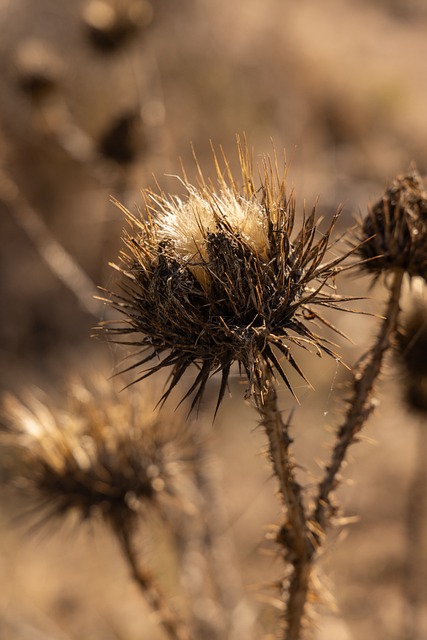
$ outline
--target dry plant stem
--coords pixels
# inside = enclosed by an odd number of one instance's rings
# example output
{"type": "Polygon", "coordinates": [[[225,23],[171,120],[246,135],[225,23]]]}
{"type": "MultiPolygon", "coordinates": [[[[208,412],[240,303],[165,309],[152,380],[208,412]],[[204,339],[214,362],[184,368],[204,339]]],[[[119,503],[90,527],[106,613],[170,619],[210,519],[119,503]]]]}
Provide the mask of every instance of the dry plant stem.
{"type": "Polygon", "coordinates": [[[183,559],[183,575],[193,606],[194,621],[198,630],[195,636],[223,639],[242,638],[249,640],[254,636],[253,621],[254,617],[246,600],[237,565],[236,553],[231,536],[229,520],[220,493],[219,464],[214,453],[210,438],[206,432],[206,424],[191,425],[193,444],[195,455],[193,461],[195,482],[199,496],[201,517],[192,520],[191,525],[176,527],[175,533],[180,554],[183,559]],[[205,600],[205,607],[211,602],[211,616],[198,619],[199,602],[205,600]],[[195,572],[204,577],[201,581],[193,580],[195,572]],[[239,614],[235,615],[238,607],[239,614]]]}
{"type": "Polygon", "coordinates": [[[417,424],[416,447],[413,476],[409,487],[406,514],[406,555],[402,585],[405,604],[405,615],[404,630],[402,636],[403,640],[421,640],[424,636],[421,627],[421,620],[423,605],[425,601],[425,583],[426,579],[425,564],[425,518],[427,507],[426,487],[427,483],[427,426],[424,420],[417,424]]]}
{"type": "MultiPolygon", "coordinates": [[[[320,532],[325,532],[333,509],[330,502],[330,495],[337,483],[337,478],[349,447],[353,442],[374,408],[372,392],[375,381],[380,373],[384,356],[390,346],[393,335],[396,329],[399,311],[399,302],[404,274],[403,270],[395,270],[390,290],[390,295],[381,329],[375,343],[362,359],[353,379],[352,392],[346,417],[338,431],[330,463],[326,468],[324,477],[319,485],[318,494],[312,519],[315,525],[320,528],[320,532]]],[[[317,542],[321,542],[319,533],[317,542]]]]}
{"type": "Polygon", "coordinates": [[[175,611],[171,608],[163,594],[154,581],[150,572],[138,565],[136,554],[129,531],[124,527],[116,527],[115,532],[118,539],[125,558],[130,566],[133,577],[141,590],[147,603],[150,607],[159,617],[159,622],[162,626],[170,640],[190,640],[190,637],[183,622],[175,611]]]}
{"type": "Polygon", "coordinates": [[[293,567],[286,604],[286,623],[285,640],[297,640],[301,638],[305,607],[309,590],[310,576],[310,559],[312,555],[312,547],[308,533],[306,515],[302,499],[302,489],[295,477],[294,465],[290,450],[291,440],[288,430],[288,426],[283,420],[278,407],[276,389],[271,372],[265,371],[264,379],[255,392],[255,400],[257,408],[261,416],[261,423],[265,430],[269,441],[269,452],[275,474],[279,482],[280,491],[286,510],[286,521],[277,540],[282,545],[285,561],[290,562],[293,567]]]}
{"type": "Polygon", "coordinates": [[[39,254],[59,281],[72,291],[83,309],[90,314],[98,318],[103,305],[95,299],[99,292],[91,280],[79,265],[57,240],[46,225],[41,217],[29,204],[20,192],[18,187],[9,175],[0,171],[0,203],[5,205],[13,217],[15,221],[33,243],[39,254]]]}

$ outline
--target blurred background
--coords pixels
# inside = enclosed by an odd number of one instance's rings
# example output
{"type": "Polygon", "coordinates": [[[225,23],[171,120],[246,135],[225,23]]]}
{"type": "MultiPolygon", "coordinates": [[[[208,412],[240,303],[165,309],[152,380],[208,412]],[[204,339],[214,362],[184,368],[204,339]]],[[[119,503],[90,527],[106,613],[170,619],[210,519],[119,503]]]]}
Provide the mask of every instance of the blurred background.
{"type": "MultiPolygon", "coordinates": [[[[90,337],[97,320],[110,317],[102,302],[94,300],[97,285],[109,288],[115,276],[107,262],[117,260],[124,221],[112,195],[133,211],[141,202],[140,189],[158,183],[170,192],[183,192],[177,178],[183,164],[190,180],[196,175],[192,145],[205,176],[214,174],[210,142],[223,148],[234,171],[237,166],[235,135],[245,133],[256,157],[286,148],[290,184],[295,185],[300,210],[320,196],[319,212],[327,218],[342,203],[341,229],[348,228],[392,179],[415,163],[422,175],[427,172],[427,4],[422,0],[339,1],[221,0],[0,0],[0,388],[20,394],[36,384],[56,399],[70,371],[111,373],[125,353],[90,337]]],[[[402,407],[399,375],[390,363],[378,392],[380,404],[365,433],[368,439],[355,447],[339,493],[345,515],[360,518],[332,536],[330,551],[322,560],[324,591],[330,590],[336,602],[320,602],[315,637],[341,640],[384,637],[402,640],[414,607],[407,602],[408,506],[416,462],[418,420],[402,407]]],[[[135,640],[141,637],[162,637],[141,603],[113,542],[101,528],[95,535],[65,528],[43,539],[26,536],[16,522],[21,505],[5,491],[0,516],[0,636],[6,640],[33,639],[135,640]]],[[[235,557],[256,623],[256,638],[274,632],[276,558],[265,537],[280,515],[263,449],[265,442],[252,408],[243,403],[244,386],[237,377],[213,427],[214,446],[222,469],[221,481],[236,547],[235,557]]],[[[301,479],[308,484],[316,482],[343,409],[345,369],[325,360],[303,357],[314,392],[298,383],[301,402],[293,420],[301,479]]],[[[340,347],[350,366],[361,356],[375,333],[376,318],[350,315],[333,320],[354,341],[340,347]]],[[[354,295],[371,296],[362,308],[380,315],[384,293],[380,286],[368,291],[369,279],[347,278],[341,286],[354,295]]],[[[419,638],[427,637],[427,550],[419,558],[417,611],[419,638]]],[[[292,399],[283,391],[283,409],[292,409],[292,399]]]]}

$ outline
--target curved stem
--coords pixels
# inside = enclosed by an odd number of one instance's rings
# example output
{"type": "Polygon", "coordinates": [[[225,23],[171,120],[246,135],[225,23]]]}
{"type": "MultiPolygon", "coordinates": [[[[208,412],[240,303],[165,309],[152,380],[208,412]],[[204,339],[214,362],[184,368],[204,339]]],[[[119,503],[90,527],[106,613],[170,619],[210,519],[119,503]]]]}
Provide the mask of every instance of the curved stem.
{"type": "Polygon", "coordinates": [[[302,488],[296,479],[295,472],[295,467],[290,450],[292,440],[289,435],[289,425],[283,421],[277,402],[277,394],[271,373],[266,371],[262,380],[255,390],[255,402],[261,417],[261,423],[265,430],[269,441],[269,452],[274,472],[279,482],[280,491],[286,510],[286,523],[281,527],[277,540],[282,547],[285,561],[290,562],[292,566],[293,572],[291,576],[286,606],[286,640],[299,640],[301,636],[304,612],[309,590],[310,574],[310,558],[312,554],[312,548],[311,537],[308,532],[306,515],[302,497],[302,488]]]}
{"type": "Polygon", "coordinates": [[[114,530],[124,555],[131,569],[132,575],[142,592],[146,601],[152,610],[159,615],[160,623],[167,634],[169,640],[190,640],[190,637],[183,622],[175,611],[171,608],[162,592],[156,584],[150,572],[146,569],[138,565],[136,558],[136,554],[129,531],[124,527],[114,528],[114,530]]]}
{"type": "Polygon", "coordinates": [[[390,295],[383,322],[375,344],[363,357],[353,377],[352,394],[348,404],[348,410],[344,421],[338,431],[330,463],[326,468],[324,477],[318,487],[318,492],[313,513],[310,519],[320,529],[317,535],[320,543],[320,536],[325,530],[333,510],[330,500],[330,496],[337,483],[337,477],[347,453],[348,448],[355,440],[357,435],[372,412],[375,405],[372,396],[373,386],[380,372],[385,354],[389,347],[397,326],[399,310],[399,303],[404,273],[400,270],[395,272],[391,286],[390,295]]]}

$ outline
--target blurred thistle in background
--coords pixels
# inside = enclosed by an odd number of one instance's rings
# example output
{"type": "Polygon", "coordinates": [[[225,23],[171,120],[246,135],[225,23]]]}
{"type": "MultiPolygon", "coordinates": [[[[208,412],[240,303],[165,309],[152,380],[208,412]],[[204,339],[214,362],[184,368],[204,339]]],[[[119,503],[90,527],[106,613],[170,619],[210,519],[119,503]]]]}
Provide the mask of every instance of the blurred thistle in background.
{"type": "Polygon", "coordinates": [[[61,407],[52,407],[34,394],[23,403],[12,395],[7,396],[3,405],[3,422],[5,430],[2,434],[1,444],[10,451],[19,474],[14,473],[17,487],[31,495],[41,520],[45,517],[62,517],[74,510],[82,520],[100,515],[109,525],[118,530],[124,529],[131,533],[136,521],[147,510],[167,511],[174,504],[183,508],[187,499],[185,495],[185,477],[191,478],[191,453],[188,433],[177,414],[154,412],[148,398],[148,390],[138,394],[127,391],[119,395],[107,380],[99,378],[87,384],[77,379],[67,385],[65,392],[66,404],[61,407]]]}

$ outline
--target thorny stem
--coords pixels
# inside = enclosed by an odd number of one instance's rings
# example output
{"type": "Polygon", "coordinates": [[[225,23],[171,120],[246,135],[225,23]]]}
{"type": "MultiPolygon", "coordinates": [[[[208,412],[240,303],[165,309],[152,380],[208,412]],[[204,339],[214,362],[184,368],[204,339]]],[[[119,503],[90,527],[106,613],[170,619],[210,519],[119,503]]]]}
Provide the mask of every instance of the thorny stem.
{"type": "Polygon", "coordinates": [[[277,402],[277,394],[271,373],[266,371],[264,375],[263,385],[255,390],[255,402],[261,417],[261,424],[265,429],[269,442],[269,452],[275,474],[279,482],[280,491],[286,510],[286,522],[281,528],[277,541],[282,547],[285,561],[290,562],[293,568],[289,588],[286,606],[286,619],[287,625],[284,640],[299,640],[301,636],[305,605],[308,597],[310,578],[310,559],[312,555],[312,546],[311,537],[308,532],[306,514],[302,499],[302,489],[295,476],[294,465],[290,451],[292,440],[289,435],[288,425],[283,421],[277,402]]]}
{"type": "Polygon", "coordinates": [[[338,431],[330,462],[325,471],[325,475],[319,485],[314,511],[310,520],[320,529],[320,533],[316,536],[321,544],[320,536],[324,533],[333,510],[330,499],[330,495],[337,483],[337,477],[347,453],[349,446],[354,442],[357,435],[372,412],[375,405],[372,398],[372,392],[374,384],[380,372],[384,356],[390,346],[393,335],[396,329],[399,311],[399,302],[404,274],[403,270],[399,270],[394,273],[389,299],[381,329],[375,343],[362,359],[353,379],[352,392],[345,420],[338,431]]]}
{"type": "Polygon", "coordinates": [[[121,548],[126,559],[131,569],[132,575],[141,590],[148,605],[150,606],[151,610],[159,615],[159,621],[170,640],[190,640],[190,637],[183,622],[175,611],[171,608],[163,594],[155,583],[152,576],[148,570],[138,565],[136,558],[136,554],[129,531],[126,527],[115,527],[115,533],[120,543],[121,548]]]}
{"type": "Polygon", "coordinates": [[[279,482],[280,491],[287,513],[287,520],[276,539],[283,548],[285,560],[291,563],[293,570],[291,577],[286,608],[286,619],[287,625],[284,640],[298,640],[302,637],[304,613],[309,592],[311,572],[317,549],[323,543],[323,536],[333,510],[330,500],[330,495],[337,483],[337,477],[347,453],[348,448],[353,442],[374,408],[374,403],[371,396],[374,384],[380,372],[384,356],[389,347],[397,325],[401,289],[404,275],[403,271],[397,271],[392,282],[390,296],[382,326],[374,346],[362,359],[353,381],[353,391],[346,417],[338,432],[330,463],[326,469],[324,478],[320,483],[313,513],[308,517],[302,499],[302,488],[295,478],[294,465],[290,451],[291,440],[288,426],[283,420],[277,405],[277,395],[271,373],[265,371],[264,378],[255,391],[255,402],[269,441],[269,452],[275,474],[279,482]]]}

